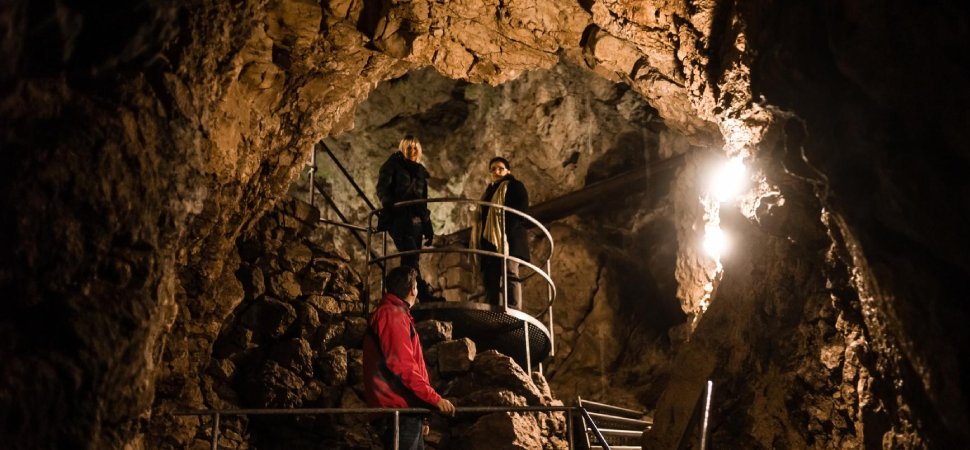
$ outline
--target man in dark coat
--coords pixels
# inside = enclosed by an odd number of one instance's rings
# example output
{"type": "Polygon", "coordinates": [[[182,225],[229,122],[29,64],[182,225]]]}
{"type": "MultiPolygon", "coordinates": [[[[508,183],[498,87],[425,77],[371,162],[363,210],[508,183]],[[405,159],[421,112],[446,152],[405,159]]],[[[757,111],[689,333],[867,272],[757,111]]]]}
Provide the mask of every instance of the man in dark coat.
{"type": "MultiPolygon", "coordinates": [[[[473,229],[472,244],[483,250],[503,253],[507,250],[509,255],[528,262],[530,258],[529,244],[525,219],[514,213],[482,205],[480,214],[473,229]]],[[[482,201],[503,205],[526,213],[529,205],[528,193],[523,183],[512,176],[510,162],[502,157],[494,157],[489,162],[489,174],[491,181],[482,197],[482,201]]],[[[501,290],[503,259],[493,256],[482,256],[481,265],[486,301],[492,304],[501,304],[500,297],[501,290]]],[[[521,308],[521,284],[518,274],[519,263],[510,259],[507,263],[508,293],[508,307],[521,308]]]]}
{"type": "MultiPolygon", "coordinates": [[[[422,248],[422,237],[426,247],[433,244],[433,229],[428,208],[426,203],[417,204],[394,208],[395,203],[410,200],[423,200],[428,198],[428,183],[429,173],[421,163],[422,149],[420,142],[412,136],[408,135],[401,140],[397,151],[381,166],[376,189],[384,210],[379,217],[378,229],[389,233],[398,251],[418,250],[422,248]]],[[[415,254],[401,257],[401,265],[413,267],[419,273],[419,299],[429,300],[427,285],[420,276],[420,255],[415,254]]]]}

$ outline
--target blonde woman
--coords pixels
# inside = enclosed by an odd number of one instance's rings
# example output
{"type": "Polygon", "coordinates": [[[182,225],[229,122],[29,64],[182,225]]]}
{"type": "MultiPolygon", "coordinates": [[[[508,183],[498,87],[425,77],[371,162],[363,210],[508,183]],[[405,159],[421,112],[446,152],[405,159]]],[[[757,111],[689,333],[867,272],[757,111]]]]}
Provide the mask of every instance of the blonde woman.
{"type": "MultiPolygon", "coordinates": [[[[421,143],[413,135],[407,135],[399,143],[397,151],[392,154],[381,167],[376,189],[384,211],[379,215],[378,226],[379,230],[388,232],[399,252],[422,249],[422,237],[426,246],[431,246],[433,241],[433,229],[427,204],[417,204],[394,208],[395,203],[410,200],[428,199],[428,183],[429,173],[421,163],[422,151],[421,143]]],[[[428,300],[427,285],[420,276],[419,255],[415,254],[402,257],[400,265],[413,267],[418,272],[419,300],[428,300]]]]}

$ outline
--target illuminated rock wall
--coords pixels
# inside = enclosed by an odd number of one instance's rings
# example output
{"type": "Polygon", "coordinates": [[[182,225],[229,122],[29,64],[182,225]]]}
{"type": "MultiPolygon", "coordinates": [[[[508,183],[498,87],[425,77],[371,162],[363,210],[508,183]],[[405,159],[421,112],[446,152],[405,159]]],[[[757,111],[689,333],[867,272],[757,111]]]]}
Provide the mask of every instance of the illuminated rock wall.
{"type": "Polygon", "coordinates": [[[158,405],[207,406],[190,383],[170,384],[171,379],[198,377],[224,320],[241,297],[235,241],[286,193],[318,140],[351,129],[356,108],[379,83],[429,65],[451,78],[492,85],[523,77],[527,69],[552,68],[561,60],[633,87],[677,136],[660,136],[661,144],[681,142],[746,159],[759,186],[746,199],[742,216],[725,206],[718,218],[737,244],[718,275],[696,250],[707,221],[701,208],[703,159],[688,163],[671,185],[678,299],[692,326],[674,333],[679,346],[668,369],[629,375],[631,381],[665,386],[656,406],[658,436],[677,436],[704,377],[716,382],[713,444],[722,447],[851,447],[958,448],[967,446],[967,312],[961,283],[968,278],[967,197],[966,107],[967,6],[884,3],[860,6],[791,2],[646,4],[621,0],[580,2],[304,2],[300,0],[180,3],[157,0],[91,5],[13,1],[0,8],[4,39],[0,49],[0,174],[5,248],[0,259],[0,291],[8,306],[0,322],[0,409],[5,413],[3,441],[13,448],[153,448],[146,434],[158,405]],[[173,364],[166,354],[198,355],[173,364]]]}

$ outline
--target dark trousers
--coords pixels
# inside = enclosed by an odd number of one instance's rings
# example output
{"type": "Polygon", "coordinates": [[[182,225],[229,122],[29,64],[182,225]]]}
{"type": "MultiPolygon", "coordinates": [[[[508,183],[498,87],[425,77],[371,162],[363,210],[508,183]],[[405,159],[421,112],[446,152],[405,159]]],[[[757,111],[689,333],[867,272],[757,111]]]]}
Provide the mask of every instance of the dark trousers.
{"type": "MultiPolygon", "coordinates": [[[[482,256],[481,265],[486,302],[496,305],[501,305],[501,295],[503,290],[502,279],[502,270],[503,262],[502,258],[490,256],[482,256]]],[[[521,283],[519,277],[519,263],[514,261],[509,260],[507,263],[508,295],[508,307],[512,308],[521,309],[521,283]]],[[[481,250],[493,251],[497,251],[494,245],[483,239],[480,244],[481,250]]]]}
{"type": "MultiPolygon", "coordinates": [[[[408,217],[396,222],[394,228],[389,232],[398,252],[421,249],[422,227],[420,220],[416,223],[408,217]]],[[[415,254],[401,257],[400,261],[400,265],[413,267],[420,273],[420,254],[415,254]]]]}
{"type": "MultiPolygon", "coordinates": [[[[413,220],[409,218],[404,219],[396,222],[394,227],[389,233],[399,253],[410,250],[418,250],[422,248],[422,225],[420,220],[413,220]]],[[[418,297],[420,301],[431,301],[429,289],[428,285],[421,275],[420,266],[420,254],[415,254],[411,255],[400,257],[400,265],[413,267],[418,273],[418,297]]]]}
{"type": "MultiPolygon", "coordinates": [[[[399,438],[398,440],[399,450],[425,450],[424,440],[422,433],[424,424],[422,416],[416,415],[401,414],[399,420],[399,438]]],[[[378,434],[385,449],[394,449],[394,418],[392,414],[387,414],[375,423],[375,427],[378,434]]]]}

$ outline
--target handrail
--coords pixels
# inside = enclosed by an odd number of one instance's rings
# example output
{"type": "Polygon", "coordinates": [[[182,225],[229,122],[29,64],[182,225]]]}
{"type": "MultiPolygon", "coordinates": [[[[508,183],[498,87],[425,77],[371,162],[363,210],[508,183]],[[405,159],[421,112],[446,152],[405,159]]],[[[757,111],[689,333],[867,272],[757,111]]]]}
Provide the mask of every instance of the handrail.
{"type": "MultiPolygon", "coordinates": [[[[407,206],[415,204],[432,203],[460,203],[473,204],[498,208],[508,212],[511,212],[525,219],[531,223],[544,233],[550,245],[550,251],[548,259],[552,257],[554,246],[554,242],[548,229],[537,220],[523,211],[497,203],[490,202],[459,197],[448,197],[442,198],[421,199],[404,201],[395,203],[392,207],[407,206]]],[[[370,213],[371,216],[375,216],[379,210],[375,210],[370,213]]],[[[367,223],[370,223],[370,216],[367,223]]]]}
{"type": "Polygon", "coordinates": [[[351,229],[357,231],[362,231],[364,232],[369,231],[367,227],[359,226],[344,222],[335,221],[327,219],[321,218],[319,222],[337,226],[346,228],[351,229]]]}
{"type": "MultiPolygon", "coordinates": [[[[249,415],[305,415],[328,414],[394,414],[395,436],[399,435],[399,419],[401,413],[416,413],[425,414],[436,412],[426,408],[370,408],[259,408],[183,410],[171,412],[175,416],[212,416],[213,420],[212,424],[213,428],[211,443],[211,449],[216,450],[218,446],[220,416],[249,415]]],[[[564,406],[522,406],[518,407],[500,406],[486,406],[482,407],[455,407],[455,413],[531,412],[567,412],[566,431],[569,449],[574,448],[573,441],[572,419],[574,410],[583,408],[564,406]]],[[[395,449],[397,446],[397,439],[395,439],[395,449]]]]}
{"type": "MultiPolygon", "coordinates": [[[[370,252],[366,242],[356,231],[364,231],[371,232],[367,228],[349,224],[347,218],[340,209],[339,207],[320,185],[313,179],[311,179],[310,188],[311,193],[315,190],[319,191],[322,197],[342,221],[343,222],[329,221],[331,220],[321,218],[319,221],[345,227],[355,230],[351,233],[355,238],[369,254],[368,256],[377,256],[372,252],[370,252]]],[[[383,270],[383,263],[379,263],[379,265],[383,270]]]]}
{"type": "Polygon", "coordinates": [[[344,167],[337,157],[333,153],[323,140],[318,142],[317,146],[322,148],[331,158],[341,172],[354,188],[358,194],[372,211],[376,209],[373,203],[371,203],[367,196],[359,186],[354,179],[344,167]]]}
{"type": "Polygon", "coordinates": [[[578,401],[583,408],[588,405],[598,410],[618,414],[623,414],[627,416],[638,417],[643,417],[644,412],[612,405],[579,398],[578,401]]]}
{"type": "MultiPolygon", "coordinates": [[[[415,254],[434,253],[461,253],[500,257],[505,257],[505,254],[485,250],[473,249],[462,247],[441,247],[434,248],[410,250],[389,254],[382,257],[376,257],[370,260],[371,263],[378,263],[415,254]]],[[[536,266],[528,262],[508,254],[507,258],[527,267],[545,279],[548,284],[552,286],[554,298],[556,292],[554,283],[548,275],[536,266]]],[[[551,298],[545,308],[539,313],[532,316],[534,317],[543,316],[552,305],[551,298]]]]}
{"type": "Polygon", "coordinates": [[[582,414],[585,420],[593,430],[594,434],[598,440],[601,447],[602,447],[606,450],[610,450],[610,447],[606,440],[595,423],[590,416],[590,413],[586,409],[582,407],[578,407],[582,414]]]}
{"type": "MultiPolygon", "coordinates": [[[[411,200],[394,203],[394,208],[417,204],[438,203],[460,203],[499,208],[517,215],[529,221],[543,233],[550,246],[549,254],[545,259],[547,266],[554,252],[554,241],[548,229],[535,219],[520,210],[496,203],[458,197],[460,198],[440,198],[411,200]]],[[[535,273],[542,273],[547,282],[552,288],[550,299],[546,308],[539,315],[545,314],[550,309],[556,294],[555,284],[545,271],[518,258],[503,253],[491,252],[474,249],[465,249],[462,253],[471,253],[488,252],[482,254],[511,259],[521,264],[525,263],[535,273]]],[[[420,249],[406,252],[394,253],[372,260],[368,260],[367,264],[412,254],[429,253],[434,253],[433,249],[420,249]]],[[[384,208],[370,212],[367,219],[367,226],[373,228],[373,220],[384,208]]]]}
{"type": "MultiPolygon", "coordinates": [[[[549,252],[544,261],[545,270],[520,258],[509,255],[504,225],[502,228],[503,244],[501,253],[477,249],[455,247],[419,249],[387,254],[385,247],[384,256],[377,258],[368,258],[364,265],[365,276],[369,277],[370,273],[367,266],[371,264],[380,264],[389,259],[426,253],[463,253],[497,257],[502,259],[502,284],[504,291],[502,298],[502,304],[507,310],[509,294],[508,265],[509,261],[516,262],[541,275],[547,284],[547,302],[539,313],[531,316],[537,319],[546,314],[549,322],[550,355],[554,355],[554,340],[553,305],[557,292],[555,285],[551,277],[551,261],[555,247],[554,241],[548,229],[535,219],[524,212],[505,205],[486,201],[463,198],[433,198],[409,200],[395,203],[390,207],[396,208],[434,203],[447,203],[470,204],[495,208],[502,211],[504,224],[505,213],[510,212],[531,223],[543,233],[549,245],[549,252]]],[[[367,228],[373,228],[374,220],[384,208],[369,212],[367,219],[367,228]]],[[[368,315],[370,307],[369,292],[365,292],[363,310],[368,315]]],[[[367,240],[367,255],[371,254],[370,249],[371,238],[373,234],[369,232],[367,240]]],[[[529,335],[526,328],[525,338],[526,354],[529,352],[529,335]]],[[[531,377],[531,360],[528,360],[525,369],[531,377]]],[[[524,299],[518,299],[521,301],[520,310],[524,307],[524,299]]],[[[365,285],[369,286],[369,278],[365,285]]]]}

